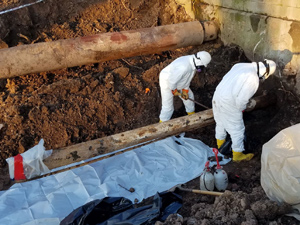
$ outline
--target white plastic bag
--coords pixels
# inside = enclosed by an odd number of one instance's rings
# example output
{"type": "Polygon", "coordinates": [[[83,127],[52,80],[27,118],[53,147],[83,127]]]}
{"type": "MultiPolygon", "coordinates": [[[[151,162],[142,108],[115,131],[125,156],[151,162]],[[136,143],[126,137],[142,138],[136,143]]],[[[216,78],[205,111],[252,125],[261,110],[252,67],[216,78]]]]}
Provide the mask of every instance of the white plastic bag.
{"type": "Polygon", "coordinates": [[[300,149],[300,124],[297,124],[281,131],[268,142],[263,145],[261,160],[261,185],[269,198],[274,201],[281,202],[285,202],[293,206],[297,213],[289,214],[300,220],[300,149]]]}
{"type": "MultiPolygon", "coordinates": [[[[30,179],[43,174],[49,172],[49,170],[47,166],[43,163],[43,159],[47,158],[48,157],[52,154],[52,150],[49,150],[45,151],[44,142],[42,138],[39,143],[35,146],[23,153],[21,155],[23,159],[23,164],[24,174],[26,177],[26,179],[30,179]]],[[[15,161],[14,157],[6,158],[7,164],[8,162],[10,178],[13,179],[15,178],[14,174],[15,170],[15,161]]]]}

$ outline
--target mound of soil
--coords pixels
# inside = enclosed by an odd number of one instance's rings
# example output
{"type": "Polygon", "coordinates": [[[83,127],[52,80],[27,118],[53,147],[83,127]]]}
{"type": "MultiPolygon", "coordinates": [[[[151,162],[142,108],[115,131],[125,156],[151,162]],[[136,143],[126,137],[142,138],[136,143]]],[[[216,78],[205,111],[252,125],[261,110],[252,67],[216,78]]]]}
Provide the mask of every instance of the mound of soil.
{"type": "MultiPolygon", "coordinates": [[[[206,71],[194,77],[191,88],[195,95],[195,99],[211,108],[211,101],[215,88],[224,75],[235,63],[248,61],[243,52],[238,46],[224,46],[219,39],[202,45],[149,55],[135,57],[41,73],[0,80],[0,123],[4,125],[0,131],[0,164],[1,168],[0,185],[1,190],[7,189],[12,183],[9,179],[6,158],[22,153],[44,139],[46,149],[55,149],[148,125],[158,122],[161,104],[158,80],[159,72],[177,57],[205,50],[211,53],[212,61],[206,71]],[[145,93],[146,88],[150,88],[150,93],[145,93]]],[[[260,186],[260,156],[262,145],[282,129],[300,122],[299,99],[282,85],[279,78],[271,77],[260,88],[257,94],[267,90],[277,95],[277,105],[244,114],[246,132],[251,152],[255,153],[254,159],[249,162],[237,164],[230,163],[224,167],[229,176],[229,185],[225,194],[220,197],[214,197],[182,192],[184,206],[178,213],[182,216],[173,215],[163,224],[299,224],[297,220],[283,215],[291,209],[286,205],[280,205],[269,200],[260,186]]],[[[184,8],[173,0],[64,0],[50,0],[0,15],[0,47],[11,47],[19,45],[51,41],[100,33],[135,29],[184,22],[193,20],[185,12],[184,8]]],[[[186,133],[186,136],[199,139],[210,146],[215,147],[214,125],[186,133]]],[[[0,3],[0,10],[6,10],[34,1],[18,0],[11,1],[7,0],[0,3]]],[[[175,98],[175,111],[172,118],[186,115],[182,102],[175,98]]],[[[199,189],[199,180],[196,179],[185,185],[191,188],[199,189]]],[[[200,106],[196,106],[196,112],[203,110],[200,106]]]]}

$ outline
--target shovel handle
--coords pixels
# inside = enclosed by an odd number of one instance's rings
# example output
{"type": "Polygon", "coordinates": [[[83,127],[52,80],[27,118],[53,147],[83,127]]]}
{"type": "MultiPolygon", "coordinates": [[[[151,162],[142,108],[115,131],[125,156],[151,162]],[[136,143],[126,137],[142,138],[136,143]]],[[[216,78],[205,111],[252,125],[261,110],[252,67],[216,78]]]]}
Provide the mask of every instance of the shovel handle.
{"type": "Polygon", "coordinates": [[[179,188],[180,190],[185,191],[191,192],[199,194],[204,194],[216,196],[219,196],[223,194],[223,192],[207,191],[203,190],[189,189],[183,188],[179,188]]]}
{"type": "Polygon", "coordinates": [[[211,195],[215,196],[219,196],[223,194],[222,192],[207,191],[201,190],[192,190],[194,189],[190,190],[194,193],[203,194],[211,195]]]}
{"type": "Polygon", "coordinates": [[[206,109],[208,109],[210,108],[206,106],[190,98],[187,99],[195,103],[196,104],[201,106],[206,109]]]}

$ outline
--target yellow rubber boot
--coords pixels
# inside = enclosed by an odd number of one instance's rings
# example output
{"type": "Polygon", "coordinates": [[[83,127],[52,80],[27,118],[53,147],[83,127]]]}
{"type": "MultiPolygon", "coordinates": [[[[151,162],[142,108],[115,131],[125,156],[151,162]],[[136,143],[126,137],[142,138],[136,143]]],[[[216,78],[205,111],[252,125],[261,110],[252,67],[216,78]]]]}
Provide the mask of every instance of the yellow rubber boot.
{"type": "Polygon", "coordinates": [[[189,115],[195,114],[195,112],[187,112],[188,116],[189,115]]]}
{"type": "Polygon", "coordinates": [[[225,139],[221,140],[220,139],[216,139],[217,141],[217,146],[219,150],[221,146],[225,143],[225,139]]]}
{"type": "Polygon", "coordinates": [[[162,123],[164,121],[160,120],[159,123],[162,123]]]}
{"type": "Polygon", "coordinates": [[[233,157],[234,158],[232,158],[234,162],[248,161],[252,159],[254,155],[253,153],[245,154],[244,154],[241,152],[236,152],[233,150],[232,149],[233,157]]]}

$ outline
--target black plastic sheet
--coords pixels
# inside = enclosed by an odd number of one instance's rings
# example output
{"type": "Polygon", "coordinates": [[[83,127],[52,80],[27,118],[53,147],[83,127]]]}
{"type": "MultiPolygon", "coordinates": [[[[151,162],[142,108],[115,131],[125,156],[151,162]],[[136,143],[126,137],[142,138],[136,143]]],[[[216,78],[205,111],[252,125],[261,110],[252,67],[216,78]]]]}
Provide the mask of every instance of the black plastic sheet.
{"type": "MultiPolygon", "coordinates": [[[[219,152],[224,155],[227,156],[231,156],[232,154],[232,141],[230,136],[228,134],[225,142],[221,147],[220,146],[219,152]]],[[[250,150],[246,135],[244,135],[244,141],[243,139],[244,144],[245,152],[248,152],[250,150]]]]}
{"type": "Polygon", "coordinates": [[[153,201],[151,205],[147,205],[139,207],[137,207],[129,200],[125,198],[121,197],[109,197],[99,200],[95,200],[88,203],[76,209],[72,212],[65,218],[61,221],[60,225],[149,225],[153,224],[157,221],[164,221],[171,214],[177,213],[177,211],[181,208],[182,204],[182,200],[180,196],[172,192],[165,192],[161,193],[157,193],[153,198],[153,201]]]}

